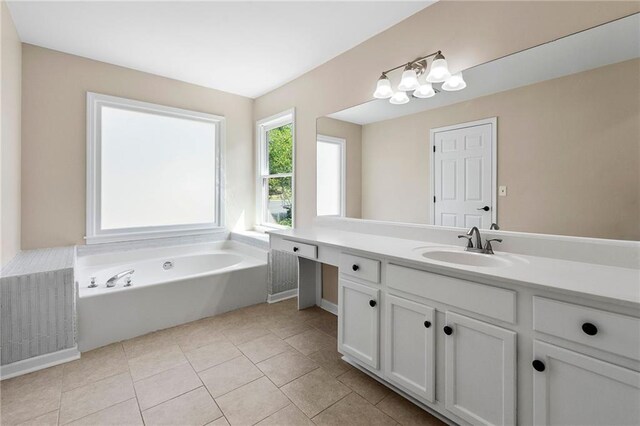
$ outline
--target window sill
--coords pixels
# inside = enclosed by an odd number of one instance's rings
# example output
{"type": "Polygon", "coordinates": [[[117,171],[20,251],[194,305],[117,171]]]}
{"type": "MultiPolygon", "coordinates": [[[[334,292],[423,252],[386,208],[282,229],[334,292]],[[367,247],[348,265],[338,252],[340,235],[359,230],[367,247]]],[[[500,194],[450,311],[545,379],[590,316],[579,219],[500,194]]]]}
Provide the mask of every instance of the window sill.
{"type": "Polygon", "coordinates": [[[222,227],[215,227],[215,228],[184,230],[164,231],[144,232],[121,234],[85,236],[85,241],[87,245],[101,244],[105,243],[122,242],[133,242],[142,240],[168,238],[173,237],[189,236],[224,233],[228,231],[222,227]]]}

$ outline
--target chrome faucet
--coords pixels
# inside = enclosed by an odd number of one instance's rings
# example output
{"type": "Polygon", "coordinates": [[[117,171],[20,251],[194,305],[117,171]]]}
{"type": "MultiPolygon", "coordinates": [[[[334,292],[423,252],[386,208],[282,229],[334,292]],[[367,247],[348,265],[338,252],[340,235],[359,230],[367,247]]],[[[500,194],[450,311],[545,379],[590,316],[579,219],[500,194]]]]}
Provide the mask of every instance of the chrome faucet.
{"type": "Polygon", "coordinates": [[[497,238],[491,239],[487,239],[484,249],[482,245],[482,240],[481,236],[480,231],[475,225],[467,233],[463,235],[459,235],[458,238],[467,238],[467,245],[465,249],[467,251],[486,254],[494,254],[491,242],[502,242],[502,239],[497,238]],[[475,247],[472,241],[475,233],[475,247]]]}
{"type": "Polygon", "coordinates": [[[124,271],[117,274],[108,279],[106,283],[106,287],[109,288],[114,287],[119,279],[125,276],[133,274],[135,271],[134,269],[130,269],[125,271],[124,271]]]}
{"type": "Polygon", "coordinates": [[[475,251],[482,250],[482,240],[481,235],[479,229],[475,226],[474,226],[467,232],[467,236],[471,238],[473,238],[474,232],[475,234],[475,238],[476,242],[475,247],[470,247],[473,248],[475,249],[469,251],[475,251]]]}

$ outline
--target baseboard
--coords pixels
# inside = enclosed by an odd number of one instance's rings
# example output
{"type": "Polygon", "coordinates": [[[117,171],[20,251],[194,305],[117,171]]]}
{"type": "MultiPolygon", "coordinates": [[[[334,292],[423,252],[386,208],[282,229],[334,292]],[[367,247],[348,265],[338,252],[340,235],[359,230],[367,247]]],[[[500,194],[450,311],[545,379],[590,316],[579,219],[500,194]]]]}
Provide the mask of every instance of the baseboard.
{"type": "Polygon", "coordinates": [[[320,307],[325,310],[337,316],[338,314],[338,306],[335,304],[324,299],[323,300],[322,298],[320,307]]]}
{"type": "Polygon", "coordinates": [[[0,366],[0,380],[4,380],[57,365],[78,359],[80,358],[80,353],[76,345],[74,347],[14,362],[6,365],[0,366]]]}
{"type": "Polygon", "coordinates": [[[274,303],[288,299],[292,298],[297,297],[298,293],[298,289],[297,288],[295,289],[287,290],[279,293],[273,294],[269,294],[267,298],[267,303],[274,303]]]}

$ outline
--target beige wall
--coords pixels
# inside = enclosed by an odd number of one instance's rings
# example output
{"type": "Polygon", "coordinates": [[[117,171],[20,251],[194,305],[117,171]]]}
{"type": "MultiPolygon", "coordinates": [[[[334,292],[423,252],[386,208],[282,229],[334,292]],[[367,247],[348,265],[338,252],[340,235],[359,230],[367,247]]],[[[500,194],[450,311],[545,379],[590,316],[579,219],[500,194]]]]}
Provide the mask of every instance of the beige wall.
{"type": "Polygon", "coordinates": [[[1,135],[0,156],[0,266],[4,265],[14,257],[20,249],[21,206],[20,202],[21,170],[21,67],[21,44],[10,14],[5,2],[1,1],[0,7],[1,23],[0,66],[0,107],[1,111],[0,122],[1,135]]]}
{"type": "Polygon", "coordinates": [[[429,129],[498,116],[498,185],[507,185],[507,197],[498,197],[498,222],[503,230],[618,239],[640,240],[640,114],[640,60],[636,59],[412,115],[363,126],[362,195],[362,218],[420,223],[428,223],[430,178],[429,129]]]}
{"type": "Polygon", "coordinates": [[[89,91],[226,116],[226,227],[241,229],[252,226],[254,218],[254,182],[252,99],[178,81],[30,45],[23,44],[23,112],[22,131],[23,135],[22,202],[22,249],[82,244],[85,233],[85,153],[86,137],[85,116],[86,92],[89,91]]]}
{"type": "Polygon", "coordinates": [[[338,267],[326,264],[322,264],[322,298],[334,304],[338,305],[338,267]]]}
{"type": "Polygon", "coordinates": [[[361,218],[361,193],[362,183],[361,179],[362,173],[361,167],[362,137],[362,126],[326,117],[322,117],[317,120],[317,133],[323,135],[336,137],[345,139],[346,161],[346,217],[361,218]]]}
{"type": "Polygon", "coordinates": [[[316,212],[315,186],[315,133],[316,118],[368,101],[381,71],[420,55],[440,49],[444,52],[453,71],[464,69],[639,11],[640,2],[586,2],[558,1],[550,2],[524,1],[518,2],[440,1],[295,80],[257,99],[254,108],[254,121],[292,107],[296,107],[296,165],[296,220],[297,226],[307,226],[311,224],[316,212]]]}

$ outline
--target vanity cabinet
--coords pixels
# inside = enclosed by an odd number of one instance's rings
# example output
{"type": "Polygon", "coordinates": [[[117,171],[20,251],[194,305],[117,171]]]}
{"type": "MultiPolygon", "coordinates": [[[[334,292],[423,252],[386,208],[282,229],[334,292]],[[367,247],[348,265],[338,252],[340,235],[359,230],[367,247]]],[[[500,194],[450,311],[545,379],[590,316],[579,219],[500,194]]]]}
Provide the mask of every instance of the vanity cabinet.
{"type": "Polygon", "coordinates": [[[384,376],[394,384],[411,392],[430,402],[434,402],[435,384],[435,335],[436,329],[435,310],[431,307],[391,295],[386,295],[385,312],[385,324],[386,334],[385,338],[384,369],[384,376]]]}
{"type": "Polygon", "coordinates": [[[446,320],[442,330],[445,335],[445,408],[472,424],[512,425],[516,422],[516,333],[512,331],[481,321],[451,312],[446,312],[446,320]]]}
{"type": "Polygon", "coordinates": [[[380,323],[380,289],[341,278],[339,282],[338,325],[338,348],[341,353],[349,355],[375,369],[379,369],[379,345],[380,323]]]}
{"type": "Polygon", "coordinates": [[[550,344],[534,340],[534,359],[532,366],[534,387],[533,396],[534,425],[637,425],[640,418],[640,373],[582,354],[550,344]]]}

